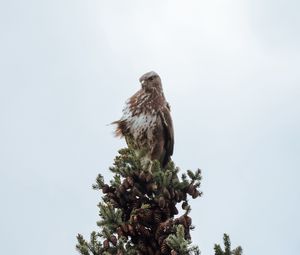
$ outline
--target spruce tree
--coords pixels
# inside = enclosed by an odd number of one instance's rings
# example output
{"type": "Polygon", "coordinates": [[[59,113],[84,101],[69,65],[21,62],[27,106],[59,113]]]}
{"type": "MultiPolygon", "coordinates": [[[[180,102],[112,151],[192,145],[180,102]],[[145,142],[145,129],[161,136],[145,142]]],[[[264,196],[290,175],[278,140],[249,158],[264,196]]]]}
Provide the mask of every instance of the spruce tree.
{"type": "MultiPolygon", "coordinates": [[[[191,208],[188,202],[188,198],[196,199],[202,195],[200,188],[202,178],[200,169],[194,171],[188,170],[179,177],[179,169],[171,160],[163,170],[158,161],[154,161],[151,167],[143,165],[140,157],[132,150],[127,148],[120,150],[114,161],[113,165],[109,170],[114,174],[113,178],[109,183],[105,183],[103,176],[99,174],[93,188],[102,192],[102,200],[98,205],[100,219],[97,223],[101,230],[92,233],[88,242],[79,233],[77,237],[78,242],[76,249],[83,255],[193,255],[200,254],[199,248],[191,244],[192,219],[189,215],[191,208]],[[180,205],[183,210],[180,216],[178,209],[180,205]]],[[[224,238],[225,252],[219,245],[215,245],[215,255],[241,255],[243,250],[239,247],[231,251],[230,238],[225,233],[224,238]]]]}

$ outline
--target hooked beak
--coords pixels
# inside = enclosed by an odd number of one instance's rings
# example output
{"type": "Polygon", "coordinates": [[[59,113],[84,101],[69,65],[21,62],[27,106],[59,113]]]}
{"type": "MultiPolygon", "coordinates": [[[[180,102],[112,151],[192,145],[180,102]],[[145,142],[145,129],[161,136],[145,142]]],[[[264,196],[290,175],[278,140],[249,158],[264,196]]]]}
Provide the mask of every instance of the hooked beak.
{"type": "Polygon", "coordinates": [[[140,79],[141,86],[144,90],[145,86],[146,81],[144,79],[140,79]]]}
{"type": "Polygon", "coordinates": [[[140,83],[142,83],[145,79],[144,80],[144,75],[139,78],[140,83]]]}

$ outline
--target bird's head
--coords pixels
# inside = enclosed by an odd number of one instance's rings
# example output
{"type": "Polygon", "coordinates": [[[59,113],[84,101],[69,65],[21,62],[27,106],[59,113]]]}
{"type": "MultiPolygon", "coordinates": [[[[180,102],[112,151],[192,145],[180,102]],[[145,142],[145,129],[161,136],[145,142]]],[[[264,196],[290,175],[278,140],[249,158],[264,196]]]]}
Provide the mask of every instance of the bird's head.
{"type": "Polygon", "coordinates": [[[155,91],[160,91],[162,90],[162,86],[160,77],[159,76],[156,72],[152,71],[150,71],[141,76],[139,80],[143,89],[147,92],[151,92],[157,90],[155,91]]]}

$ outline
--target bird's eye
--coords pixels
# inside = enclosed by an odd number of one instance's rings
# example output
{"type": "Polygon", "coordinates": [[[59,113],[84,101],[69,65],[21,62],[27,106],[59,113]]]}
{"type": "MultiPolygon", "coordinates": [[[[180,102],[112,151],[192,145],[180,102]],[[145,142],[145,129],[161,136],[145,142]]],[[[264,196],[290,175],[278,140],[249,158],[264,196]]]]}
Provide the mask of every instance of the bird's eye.
{"type": "Polygon", "coordinates": [[[152,81],[153,79],[153,77],[150,77],[149,80],[152,81]]]}

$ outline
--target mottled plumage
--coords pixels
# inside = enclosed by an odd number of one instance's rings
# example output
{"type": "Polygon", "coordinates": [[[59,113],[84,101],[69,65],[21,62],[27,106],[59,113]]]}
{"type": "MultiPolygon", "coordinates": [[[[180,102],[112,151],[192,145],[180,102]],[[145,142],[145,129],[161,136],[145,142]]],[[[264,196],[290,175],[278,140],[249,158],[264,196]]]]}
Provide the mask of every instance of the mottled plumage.
{"type": "Polygon", "coordinates": [[[170,113],[170,108],[164,96],[161,80],[158,74],[152,71],[145,74],[139,79],[142,88],[127,100],[125,108],[123,110],[123,115],[120,120],[113,122],[113,124],[118,124],[115,132],[116,136],[125,137],[127,143],[129,147],[135,150],[144,152],[146,158],[152,161],[155,160],[159,160],[162,166],[165,167],[173,153],[174,139],[173,125],[170,113]]]}

